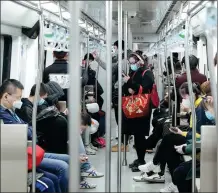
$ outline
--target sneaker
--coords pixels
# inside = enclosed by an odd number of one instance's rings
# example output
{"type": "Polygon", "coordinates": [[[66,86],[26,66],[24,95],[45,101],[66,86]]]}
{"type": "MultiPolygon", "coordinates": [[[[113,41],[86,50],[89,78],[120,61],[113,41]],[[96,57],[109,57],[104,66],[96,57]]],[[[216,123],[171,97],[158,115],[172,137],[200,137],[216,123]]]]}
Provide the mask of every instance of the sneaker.
{"type": "Polygon", "coordinates": [[[165,182],[165,178],[164,175],[162,176],[156,173],[150,176],[146,176],[144,177],[145,181],[149,182],[158,183],[164,183],[165,182]]]}
{"type": "Polygon", "coordinates": [[[159,166],[154,165],[152,161],[150,162],[149,162],[144,165],[140,165],[138,168],[139,170],[143,172],[148,172],[153,171],[159,166]]]}
{"type": "Polygon", "coordinates": [[[131,168],[132,172],[139,172],[141,171],[137,168],[141,165],[143,165],[147,162],[144,161],[143,163],[138,163],[138,165],[136,165],[131,168]]]}
{"type": "Polygon", "coordinates": [[[175,186],[172,182],[170,183],[162,189],[160,189],[160,193],[162,193],[169,192],[167,193],[172,192],[170,193],[174,192],[178,192],[178,190],[177,186],[175,186]]]}
{"type": "Polygon", "coordinates": [[[97,185],[96,184],[92,184],[86,181],[82,181],[81,183],[80,181],[80,189],[93,189],[97,187],[97,185]]]}
{"type": "Polygon", "coordinates": [[[90,169],[86,171],[81,173],[81,177],[94,178],[99,178],[104,176],[105,175],[101,173],[96,171],[94,168],[90,168],[90,169]]]}
{"type": "Polygon", "coordinates": [[[95,147],[91,142],[90,145],[89,145],[91,149],[97,151],[98,149],[99,148],[95,147]]]}
{"type": "Polygon", "coordinates": [[[87,156],[88,155],[96,155],[96,151],[92,149],[91,148],[90,146],[86,146],[85,148],[87,156]]]}
{"type": "MultiPolygon", "coordinates": [[[[118,144],[114,146],[113,146],[111,151],[114,152],[118,152],[118,144]]],[[[124,145],[122,143],[121,147],[121,151],[124,152],[124,145]]],[[[129,148],[127,144],[126,147],[126,152],[129,152],[129,148]]]]}
{"type": "Polygon", "coordinates": [[[133,180],[136,182],[146,182],[145,177],[148,175],[144,172],[142,172],[140,176],[137,176],[133,177],[133,180]]]}

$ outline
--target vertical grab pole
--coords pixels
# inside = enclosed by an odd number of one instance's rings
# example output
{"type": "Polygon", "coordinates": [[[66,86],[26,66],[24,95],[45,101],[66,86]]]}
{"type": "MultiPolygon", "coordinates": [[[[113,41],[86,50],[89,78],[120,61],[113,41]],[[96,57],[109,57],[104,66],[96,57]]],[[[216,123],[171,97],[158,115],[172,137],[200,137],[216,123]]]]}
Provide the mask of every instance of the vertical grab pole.
{"type": "Polygon", "coordinates": [[[171,114],[171,103],[170,88],[170,78],[168,65],[167,60],[167,42],[165,37],[165,60],[166,66],[167,76],[168,90],[168,99],[169,113],[169,117],[171,114]]]}
{"type": "MultiPolygon", "coordinates": [[[[127,40],[128,36],[127,38],[128,32],[128,13],[129,12],[125,11],[124,18],[124,43],[125,41],[124,48],[124,54],[125,70],[126,75],[127,73],[128,69],[127,71],[128,66],[126,65],[128,65],[127,62],[127,50],[128,44],[127,46],[128,38],[127,40]]],[[[126,144],[127,146],[126,142],[127,141],[126,139],[126,135],[124,135],[124,148],[123,157],[122,166],[127,166],[126,150],[126,144]]]]}
{"type": "Polygon", "coordinates": [[[118,75],[119,89],[118,97],[119,95],[118,108],[118,160],[117,164],[118,168],[117,183],[117,192],[121,192],[121,139],[122,131],[121,133],[122,127],[122,1],[118,1],[118,46],[119,44],[118,51],[118,75]]]}
{"type": "Polygon", "coordinates": [[[171,51],[170,55],[171,63],[172,74],[173,86],[175,98],[174,113],[174,126],[177,126],[177,94],[175,82],[175,75],[173,61],[173,54],[171,51]]]}
{"type": "Polygon", "coordinates": [[[106,61],[107,61],[106,65],[106,69],[107,77],[106,75],[107,85],[107,96],[106,101],[107,99],[106,105],[108,110],[106,114],[106,160],[105,169],[106,173],[105,178],[105,192],[111,192],[111,104],[112,90],[111,92],[112,86],[111,84],[112,80],[112,58],[111,54],[112,36],[112,1],[110,0],[111,1],[106,1],[106,54],[106,61]]]}
{"type": "MultiPolygon", "coordinates": [[[[39,16],[40,30],[38,41],[38,66],[36,80],[36,89],[35,96],[33,104],[32,123],[32,152],[33,150],[32,159],[32,191],[33,193],[37,190],[35,190],[36,182],[36,140],[37,136],[36,129],[37,108],[37,102],[39,98],[40,82],[42,80],[42,76],[44,64],[44,40],[43,35],[44,35],[43,31],[44,25],[44,20],[42,12],[41,12],[39,16]]],[[[41,11],[41,4],[39,0],[38,5],[38,7],[41,11]]]]}
{"type": "MultiPolygon", "coordinates": [[[[88,129],[86,129],[84,133],[84,145],[87,146],[90,144],[90,134],[88,129]]],[[[85,68],[86,72],[88,71],[89,63],[89,49],[90,51],[89,46],[89,35],[88,33],[87,40],[87,54],[86,69],[85,68]]],[[[85,92],[85,85],[83,91],[83,100],[82,109],[83,107],[82,111],[85,112],[86,112],[85,97],[86,93],[85,92]]]]}
{"type": "Polygon", "coordinates": [[[81,110],[80,106],[81,102],[81,85],[80,74],[81,76],[80,67],[80,55],[79,42],[80,38],[79,34],[80,30],[79,29],[79,25],[78,20],[79,22],[80,8],[80,1],[68,1],[71,19],[70,22],[70,58],[69,62],[71,65],[69,65],[70,84],[69,93],[68,97],[70,101],[69,104],[69,124],[68,128],[69,136],[69,150],[70,160],[69,183],[69,192],[79,192],[79,175],[80,171],[79,166],[79,138],[80,134],[79,132],[81,115],[80,117],[81,110]],[[72,64],[77,64],[73,66],[72,64]]]}
{"type": "Polygon", "coordinates": [[[188,86],[189,93],[191,102],[192,120],[192,158],[192,192],[195,192],[196,186],[196,180],[195,182],[196,176],[196,122],[195,109],[194,102],[193,89],[191,77],[191,73],[189,61],[189,30],[190,20],[190,16],[188,15],[186,20],[185,29],[185,50],[186,48],[185,55],[185,61],[187,74],[188,86]]]}
{"type": "Polygon", "coordinates": [[[215,72],[214,61],[213,62],[214,57],[213,52],[214,54],[213,49],[213,38],[212,40],[211,35],[206,29],[207,45],[207,50],[208,66],[209,70],[210,78],[211,89],[212,93],[215,112],[215,118],[217,124],[217,88],[215,72]]]}

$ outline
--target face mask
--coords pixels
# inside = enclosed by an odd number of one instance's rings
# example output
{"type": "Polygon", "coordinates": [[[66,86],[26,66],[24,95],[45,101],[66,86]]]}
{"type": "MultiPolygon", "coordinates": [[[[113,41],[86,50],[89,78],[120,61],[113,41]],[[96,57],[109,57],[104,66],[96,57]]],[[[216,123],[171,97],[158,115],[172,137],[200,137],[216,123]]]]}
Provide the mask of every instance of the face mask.
{"type": "Polygon", "coordinates": [[[45,101],[42,97],[38,102],[38,106],[42,105],[45,101]]]}
{"type": "Polygon", "coordinates": [[[16,109],[20,109],[22,106],[23,102],[21,101],[14,101],[13,104],[13,108],[16,109]]]}
{"type": "Polygon", "coordinates": [[[189,98],[185,98],[187,99],[182,99],[182,105],[187,108],[191,108],[191,104],[189,98]]]}
{"type": "Polygon", "coordinates": [[[206,111],[205,114],[207,118],[211,121],[214,121],[215,119],[214,115],[213,115],[208,111],[206,111]]]}
{"type": "Polygon", "coordinates": [[[137,71],[138,69],[138,68],[137,64],[131,64],[130,67],[132,71],[137,71]]]}

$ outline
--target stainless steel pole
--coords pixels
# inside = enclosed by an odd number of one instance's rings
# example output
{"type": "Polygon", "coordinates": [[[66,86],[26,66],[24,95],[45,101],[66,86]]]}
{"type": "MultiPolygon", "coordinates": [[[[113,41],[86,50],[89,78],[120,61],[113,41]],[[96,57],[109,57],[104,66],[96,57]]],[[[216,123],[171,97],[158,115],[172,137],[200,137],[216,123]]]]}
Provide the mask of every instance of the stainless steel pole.
{"type": "Polygon", "coordinates": [[[209,33],[209,30],[206,30],[207,44],[207,56],[210,78],[211,89],[214,103],[215,116],[216,122],[217,124],[217,88],[215,72],[214,63],[214,56],[213,47],[214,43],[212,37],[211,39],[212,35],[212,34],[209,33]]]}
{"type": "MultiPolygon", "coordinates": [[[[37,103],[39,99],[40,84],[42,77],[43,70],[44,64],[44,35],[43,31],[44,25],[44,21],[43,16],[41,11],[40,10],[39,15],[40,31],[38,39],[38,65],[36,81],[36,87],[35,96],[33,104],[32,121],[32,163],[32,192],[35,192],[36,182],[36,141],[37,137],[36,128],[37,110],[37,103]]],[[[41,4],[39,0],[38,5],[38,9],[41,10],[41,4]]]]}
{"type": "Polygon", "coordinates": [[[168,90],[168,99],[169,113],[169,117],[171,114],[171,102],[170,89],[171,91],[170,84],[170,77],[168,65],[167,58],[167,42],[165,37],[165,62],[166,66],[167,76],[168,90]]]}
{"type": "Polygon", "coordinates": [[[121,133],[122,127],[122,1],[118,1],[118,46],[119,44],[118,51],[118,77],[119,87],[119,91],[118,96],[119,94],[118,103],[118,160],[117,164],[118,168],[117,183],[117,192],[121,192],[121,139],[122,131],[121,133]]]}
{"type": "MultiPolygon", "coordinates": [[[[124,45],[124,54],[125,70],[126,75],[127,73],[128,69],[127,71],[128,66],[127,61],[127,54],[128,44],[127,46],[128,38],[128,13],[129,12],[125,11],[124,18],[124,40],[125,44],[124,45]]],[[[126,137],[128,136],[124,135],[124,146],[123,159],[122,164],[123,166],[127,166],[126,150],[126,144],[127,146],[126,142],[127,140],[126,137]]]]}
{"type": "Polygon", "coordinates": [[[177,126],[177,92],[175,82],[175,75],[174,68],[173,59],[173,55],[172,51],[170,55],[171,63],[171,68],[172,74],[173,86],[175,99],[174,112],[174,126],[177,126]]]}
{"type": "Polygon", "coordinates": [[[69,153],[70,157],[69,186],[69,192],[79,192],[79,176],[80,170],[79,164],[80,166],[79,159],[79,138],[80,134],[79,130],[81,121],[81,106],[80,108],[81,100],[81,81],[80,79],[81,71],[79,63],[80,63],[80,50],[79,43],[80,39],[79,32],[79,26],[78,22],[80,13],[80,1],[69,1],[69,7],[71,19],[70,26],[70,57],[69,64],[70,85],[68,97],[69,101],[69,124],[68,128],[69,136],[69,153]]]}
{"type": "Polygon", "coordinates": [[[112,87],[111,82],[112,84],[112,58],[111,54],[112,36],[112,1],[106,1],[106,54],[106,61],[107,85],[107,96],[106,100],[107,100],[106,104],[107,108],[106,117],[106,150],[105,163],[106,161],[105,168],[105,173],[106,171],[105,178],[105,192],[111,192],[111,104],[112,90],[111,92],[112,87]]]}
{"type": "Polygon", "coordinates": [[[190,20],[190,16],[188,14],[185,27],[185,61],[187,76],[188,86],[189,94],[191,102],[192,120],[192,192],[195,192],[196,186],[196,180],[195,182],[196,176],[196,119],[194,102],[193,89],[192,83],[190,66],[189,61],[189,36],[190,38],[189,33],[190,20]]]}

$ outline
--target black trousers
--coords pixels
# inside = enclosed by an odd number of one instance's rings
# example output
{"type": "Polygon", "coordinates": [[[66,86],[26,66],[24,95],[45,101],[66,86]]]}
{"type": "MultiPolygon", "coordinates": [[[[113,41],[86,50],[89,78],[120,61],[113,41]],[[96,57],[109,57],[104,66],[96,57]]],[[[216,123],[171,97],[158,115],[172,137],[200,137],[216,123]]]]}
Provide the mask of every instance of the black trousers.
{"type": "Polygon", "coordinates": [[[174,146],[177,145],[181,145],[186,143],[186,138],[180,135],[171,133],[171,134],[166,135],[163,139],[154,158],[153,157],[153,162],[155,165],[167,163],[171,176],[173,176],[173,173],[176,168],[183,162],[180,154],[176,152],[174,146]]]}
{"type": "Polygon", "coordinates": [[[141,133],[136,133],[138,134],[134,134],[135,142],[135,148],[139,162],[140,163],[144,164],[143,163],[145,162],[144,157],[145,159],[146,148],[147,150],[146,145],[146,140],[145,136],[140,134],[141,133]]]}

